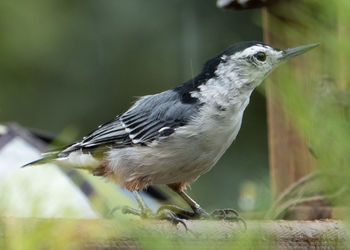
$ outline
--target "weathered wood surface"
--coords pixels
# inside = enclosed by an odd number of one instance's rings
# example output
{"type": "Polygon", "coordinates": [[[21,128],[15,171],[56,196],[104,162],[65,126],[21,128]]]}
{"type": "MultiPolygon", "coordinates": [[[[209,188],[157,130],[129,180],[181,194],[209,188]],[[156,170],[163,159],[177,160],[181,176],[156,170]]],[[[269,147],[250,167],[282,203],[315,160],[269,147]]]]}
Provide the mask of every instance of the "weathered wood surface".
{"type": "Polygon", "coordinates": [[[138,242],[144,234],[160,237],[162,239],[169,239],[169,244],[176,244],[176,240],[188,240],[195,245],[200,243],[204,240],[211,240],[216,243],[212,245],[217,247],[222,243],[232,240],[232,243],[243,244],[245,242],[250,245],[254,244],[255,249],[334,249],[344,247],[347,239],[347,234],[343,223],[335,220],[315,221],[247,221],[247,230],[240,224],[234,222],[218,221],[187,221],[188,231],[180,224],[175,226],[166,221],[150,221],[133,219],[119,223],[114,220],[88,219],[80,220],[56,219],[9,219],[3,218],[3,222],[7,228],[11,228],[16,234],[40,228],[40,224],[51,225],[51,230],[59,236],[65,233],[61,230],[65,228],[70,228],[74,235],[74,239],[80,242],[81,249],[139,249],[138,242]],[[121,234],[120,229],[126,227],[127,223],[134,227],[132,229],[121,234]]]}

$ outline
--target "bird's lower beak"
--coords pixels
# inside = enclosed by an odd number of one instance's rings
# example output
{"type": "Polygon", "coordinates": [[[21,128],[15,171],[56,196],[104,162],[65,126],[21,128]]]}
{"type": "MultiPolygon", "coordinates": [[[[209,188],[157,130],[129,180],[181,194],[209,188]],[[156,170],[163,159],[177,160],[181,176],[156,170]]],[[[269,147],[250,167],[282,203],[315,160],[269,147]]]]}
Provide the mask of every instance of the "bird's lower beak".
{"type": "Polygon", "coordinates": [[[288,59],[302,54],[320,45],[318,44],[320,43],[313,43],[315,44],[311,44],[297,47],[293,48],[291,48],[284,50],[281,59],[283,61],[288,60],[288,59]]]}

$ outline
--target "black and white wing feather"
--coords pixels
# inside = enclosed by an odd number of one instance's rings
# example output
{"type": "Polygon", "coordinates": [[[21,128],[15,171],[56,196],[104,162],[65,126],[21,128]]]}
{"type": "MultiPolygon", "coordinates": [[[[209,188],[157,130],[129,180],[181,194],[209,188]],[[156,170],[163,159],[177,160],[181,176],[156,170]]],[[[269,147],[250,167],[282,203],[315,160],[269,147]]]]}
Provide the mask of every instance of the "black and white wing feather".
{"type": "Polygon", "coordinates": [[[128,111],[109,122],[99,126],[99,128],[87,136],[81,141],[69,147],[61,153],[63,155],[79,149],[87,150],[102,146],[123,147],[133,146],[137,144],[146,145],[151,142],[160,138],[170,136],[178,127],[186,125],[198,111],[200,105],[196,103],[190,104],[181,102],[178,92],[173,90],[169,90],[158,94],[142,97],[128,111]]]}

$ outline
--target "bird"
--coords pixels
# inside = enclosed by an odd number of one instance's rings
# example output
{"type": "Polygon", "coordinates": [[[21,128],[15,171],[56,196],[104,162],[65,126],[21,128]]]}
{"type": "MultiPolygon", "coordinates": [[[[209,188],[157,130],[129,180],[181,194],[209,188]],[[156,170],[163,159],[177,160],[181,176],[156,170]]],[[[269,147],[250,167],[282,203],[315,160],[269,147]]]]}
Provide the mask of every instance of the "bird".
{"type": "Polygon", "coordinates": [[[208,218],[239,218],[238,213],[233,209],[218,209],[210,213],[205,210],[185,192],[186,188],[213,167],[236,138],[240,129],[244,112],[250,100],[251,94],[276,67],[291,58],[302,54],[320,44],[312,44],[286,49],[277,49],[258,41],[247,41],[233,44],[205,63],[201,72],[192,79],[171,89],[158,93],[141,97],[125,112],[105,123],[79,141],[59,150],[48,152],[40,159],[25,165],[30,166],[54,163],[60,166],[87,170],[96,176],[102,176],[133,192],[139,208],[123,207],[123,212],[133,214],[145,218],[165,219],[175,223],[184,223],[183,219],[208,218]],[[164,205],[156,212],[152,212],[139,193],[150,185],[166,185],[180,196],[190,207],[191,211],[172,205],[164,205]]]}

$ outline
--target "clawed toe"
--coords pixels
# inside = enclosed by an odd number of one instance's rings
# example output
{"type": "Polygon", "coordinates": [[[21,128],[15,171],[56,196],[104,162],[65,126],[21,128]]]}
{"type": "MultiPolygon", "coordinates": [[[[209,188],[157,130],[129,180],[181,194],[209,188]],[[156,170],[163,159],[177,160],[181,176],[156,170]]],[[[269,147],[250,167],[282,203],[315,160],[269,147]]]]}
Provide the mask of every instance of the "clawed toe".
{"type": "Polygon", "coordinates": [[[239,214],[236,210],[232,209],[215,209],[211,214],[211,218],[216,219],[222,219],[227,220],[240,222],[243,224],[245,229],[247,228],[246,222],[245,221],[239,214]]]}
{"type": "Polygon", "coordinates": [[[213,218],[229,220],[236,220],[238,216],[239,217],[240,217],[237,211],[233,209],[215,209],[211,214],[211,215],[213,218]]]}
{"type": "Polygon", "coordinates": [[[195,213],[184,209],[178,206],[174,205],[163,205],[158,209],[157,213],[159,213],[163,210],[169,210],[174,213],[175,213],[178,218],[185,219],[190,219],[194,217],[195,215],[195,213]]]}
{"type": "Polygon", "coordinates": [[[124,214],[131,214],[142,217],[143,218],[151,218],[153,214],[153,212],[149,209],[148,208],[146,209],[140,210],[142,209],[137,209],[127,206],[119,206],[114,208],[110,211],[109,216],[110,217],[118,210],[119,210],[124,214]]]}
{"type": "Polygon", "coordinates": [[[173,224],[176,225],[180,223],[185,227],[186,231],[188,230],[186,223],[181,219],[177,216],[177,214],[172,211],[168,209],[161,209],[160,211],[159,209],[156,215],[156,218],[159,219],[164,219],[169,221],[173,224]]]}
{"type": "Polygon", "coordinates": [[[115,212],[119,210],[124,214],[131,214],[136,215],[142,217],[142,214],[140,210],[138,209],[132,208],[128,206],[118,206],[116,207],[115,207],[108,212],[107,217],[108,218],[112,218],[115,212]]]}
{"type": "Polygon", "coordinates": [[[126,206],[121,206],[115,208],[111,210],[110,215],[112,215],[115,211],[119,210],[124,214],[132,214],[138,216],[142,218],[153,219],[167,220],[173,224],[176,225],[180,223],[184,226],[187,231],[188,229],[186,223],[180,218],[178,217],[176,213],[164,207],[159,209],[155,215],[150,209],[147,209],[141,210],[126,206]]]}

